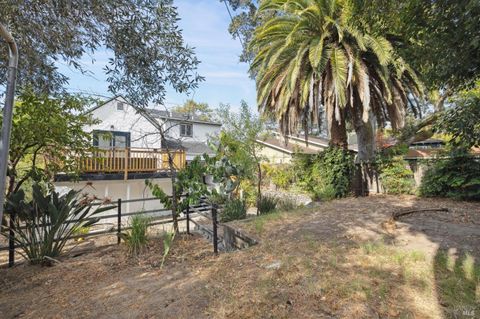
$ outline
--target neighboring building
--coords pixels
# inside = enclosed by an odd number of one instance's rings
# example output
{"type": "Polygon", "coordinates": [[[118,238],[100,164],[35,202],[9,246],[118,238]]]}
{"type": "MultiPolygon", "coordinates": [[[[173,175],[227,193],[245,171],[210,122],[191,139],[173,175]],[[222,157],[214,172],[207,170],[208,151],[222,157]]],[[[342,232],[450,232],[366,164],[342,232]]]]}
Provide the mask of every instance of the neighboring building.
{"type": "MultiPolygon", "coordinates": [[[[79,181],[72,181],[70,175],[66,173],[56,175],[55,186],[76,189],[82,189],[86,192],[101,198],[108,198],[115,201],[119,198],[124,200],[151,197],[151,193],[145,186],[145,179],[150,179],[161,186],[167,194],[171,193],[171,182],[167,173],[169,169],[167,147],[173,156],[173,161],[176,168],[181,168],[197,155],[211,152],[207,145],[208,137],[219,134],[222,124],[201,120],[196,117],[149,108],[143,109],[136,107],[119,95],[88,111],[101,122],[94,125],[85,127],[84,131],[92,133],[92,145],[96,147],[95,151],[79,159],[80,171],[79,181]],[[158,124],[162,126],[165,133],[164,141],[158,131],[158,124]]],[[[138,204],[127,205],[127,213],[131,210],[138,210],[138,204]]],[[[158,207],[158,203],[149,203],[158,207]]]]}
{"type": "MultiPolygon", "coordinates": [[[[274,164],[286,164],[290,163],[294,154],[316,154],[327,148],[329,144],[329,140],[326,138],[315,136],[308,136],[308,141],[305,141],[305,135],[289,135],[284,137],[277,132],[271,132],[270,136],[264,140],[257,140],[258,143],[264,146],[260,154],[267,158],[269,163],[274,164]]],[[[356,145],[349,145],[349,150],[356,151],[356,145]]]]}

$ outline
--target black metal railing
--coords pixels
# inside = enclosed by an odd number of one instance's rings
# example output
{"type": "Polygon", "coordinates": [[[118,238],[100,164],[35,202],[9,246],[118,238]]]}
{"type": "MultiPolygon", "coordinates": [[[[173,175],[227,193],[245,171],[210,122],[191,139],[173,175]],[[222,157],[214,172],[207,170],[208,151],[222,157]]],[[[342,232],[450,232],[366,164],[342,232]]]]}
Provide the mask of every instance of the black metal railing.
{"type": "MultiPolygon", "coordinates": [[[[121,244],[121,232],[132,228],[131,227],[122,225],[122,218],[138,215],[150,215],[171,212],[171,209],[165,208],[135,211],[135,212],[122,213],[122,206],[129,203],[134,203],[151,201],[155,200],[159,201],[158,198],[153,197],[151,198],[144,198],[124,200],[118,198],[116,206],[112,206],[112,209],[116,209],[116,213],[87,218],[86,220],[98,220],[94,225],[99,225],[101,221],[116,219],[116,226],[109,229],[71,236],[67,239],[71,240],[95,236],[108,235],[116,233],[117,237],[117,244],[121,244]]],[[[188,206],[185,211],[181,212],[184,216],[177,218],[177,221],[186,221],[186,233],[190,235],[190,222],[197,224],[191,217],[200,215],[209,218],[212,222],[212,227],[213,247],[214,253],[218,253],[218,223],[217,214],[218,208],[208,203],[203,197],[198,204],[188,206]]],[[[8,241],[8,246],[0,246],[0,251],[9,250],[9,267],[13,266],[15,262],[15,249],[20,248],[20,245],[15,244],[14,237],[13,225],[10,223],[8,241]]],[[[152,226],[173,223],[173,218],[164,214],[153,218],[149,225],[152,226]]],[[[94,202],[91,206],[99,206],[103,204],[102,202],[94,202]]],[[[79,220],[69,220],[64,223],[69,224],[79,220]]],[[[183,197],[188,197],[188,194],[180,196],[183,197]]],[[[58,238],[57,241],[65,238],[58,238]]],[[[41,227],[48,225],[39,225],[41,227]]]]}

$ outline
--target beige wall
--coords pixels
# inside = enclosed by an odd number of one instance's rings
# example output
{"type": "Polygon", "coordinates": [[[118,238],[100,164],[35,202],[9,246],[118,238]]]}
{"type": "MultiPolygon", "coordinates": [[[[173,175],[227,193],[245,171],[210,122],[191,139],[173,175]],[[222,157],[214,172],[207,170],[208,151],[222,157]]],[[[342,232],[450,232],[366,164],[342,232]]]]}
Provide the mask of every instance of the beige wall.
{"type": "Polygon", "coordinates": [[[269,147],[265,146],[261,151],[260,154],[268,159],[268,163],[273,164],[286,164],[290,163],[292,159],[292,155],[273,149],[269,147]]]}

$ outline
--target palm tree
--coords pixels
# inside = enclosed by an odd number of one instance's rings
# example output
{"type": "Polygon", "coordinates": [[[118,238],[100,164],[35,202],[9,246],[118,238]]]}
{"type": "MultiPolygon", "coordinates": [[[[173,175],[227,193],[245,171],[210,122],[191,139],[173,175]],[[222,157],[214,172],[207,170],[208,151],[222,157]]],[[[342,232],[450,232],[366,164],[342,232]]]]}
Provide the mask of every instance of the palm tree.
{"type": "Polygon", "coordinates": [[[421,87],[414,73],[401,57],[395,54],[392,44],[382,36],[367,33],[358,24],[353,14],[355,8],[352,0],[263,0],[259,8],[259,13],[271,17],[255,30],[250,46],[256,55],[251,67],[256,77],[258,106],[261,112],[275,115],[280,125],[281,131],[285,134],[292,134],[301,125],[306,132],[309,123],[320,121],[318,114],[320,106],[325,109],[332,144],[347,147],[346,122],[352,123],[358,138],[360,160],[370,160],[374,154],[375,142],[374,121],[383,126],[389,121],[393,129],[401,128],[404,124],[405,116],[410,94],[420,96],[421,87]]]}

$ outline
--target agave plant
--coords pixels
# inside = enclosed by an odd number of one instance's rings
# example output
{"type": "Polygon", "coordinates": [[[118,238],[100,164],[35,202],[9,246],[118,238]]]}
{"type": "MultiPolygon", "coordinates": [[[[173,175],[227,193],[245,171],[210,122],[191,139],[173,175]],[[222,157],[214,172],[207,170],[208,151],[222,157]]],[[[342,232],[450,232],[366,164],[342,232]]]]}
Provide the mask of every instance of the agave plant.
{"type": "MultiPolygon", "coordinates": [[[[86,228],[97,222],[100,218],[94,217],[102,212],[113,208],[113,206],[92,208],[92,199],[84,195],[80,195],[80,191],[71,190],[63,195],[53,190],[44,191],[39,184],[33,184],[32,189],[33,200],[27,201],[25,197],[25,192],[21,189],[9,197],[6,211],[10,213],[13,224],[14,242],[20,247],[22,256],[33,264],[44,263],[50,263],[50,258],[58,257],[62,252],[67,242],[78,229],[86,228]]],[[[7,232],[1,234],[8,236],[7,232]]]]}
{"type": "Polygon", "coordinates": [[[421,96],[422,87],[414,72],[402,58],[396,54],[393,46],[386,38],[370,32],[359,23],[353,0],[266,0],[261,2],[258,13],[272,17],[255,30],[250,47],[256,55],[251,67],[256,77],[258,105],[263,113],[272,114],[277,118],[283,133],[288,134],[295,132],[302,126],[306,132],[310,122],[319,122],[319,107],[325,109],[332,144],[345,147],[347,143],[346,121],[351,121],[359,139],[359,158],[368,159],[373,156],[374,142],[374,118],[383,126],[388,120],[394,129],[403,127],[407,106],[413,105],[413,112],[416,106],[409,102],[409,95],[421,96]]]}

